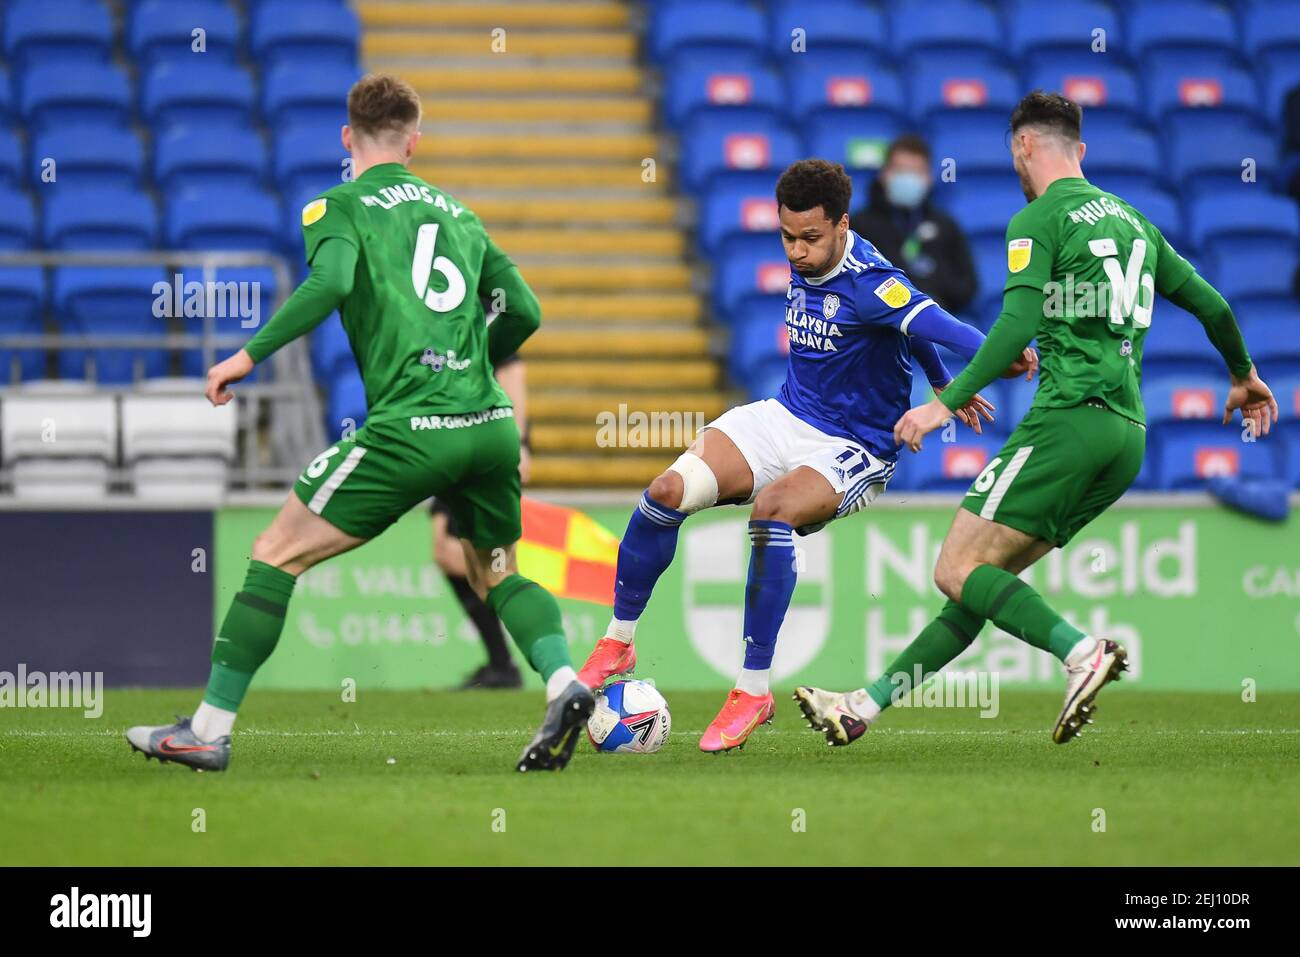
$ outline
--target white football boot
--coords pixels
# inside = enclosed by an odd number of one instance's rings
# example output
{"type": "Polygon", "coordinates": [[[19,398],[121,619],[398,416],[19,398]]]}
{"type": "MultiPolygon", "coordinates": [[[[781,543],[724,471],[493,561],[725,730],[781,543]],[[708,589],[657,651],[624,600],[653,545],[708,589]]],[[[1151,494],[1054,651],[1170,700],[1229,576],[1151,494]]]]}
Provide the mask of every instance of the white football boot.
{"type": "Polygon", "coordinates": [[[864,690],[845,693],[832,692],[807,686],[800,686],[794,691],[793,697],[811,728],[824,734],[829,746],[846,746],[864,734],[880,711],[864,690]]]}
{"type": "Polygon", "coordinates": [[[1082,731],[1084,725],[1091,724],[1096,712],[1094,701],[1098,693],[1107,683],[1119,679],[1122,672],[1127,670],[1127,654],[1124,648],[1116,642],[1108,639],[1094,639],[1092,645],[1074,653],[1065,662],[1067,670],[1067,688],[1064,704],[1053,731],[1052,738],[1055,743],[1065,744],[1082,731]]]}

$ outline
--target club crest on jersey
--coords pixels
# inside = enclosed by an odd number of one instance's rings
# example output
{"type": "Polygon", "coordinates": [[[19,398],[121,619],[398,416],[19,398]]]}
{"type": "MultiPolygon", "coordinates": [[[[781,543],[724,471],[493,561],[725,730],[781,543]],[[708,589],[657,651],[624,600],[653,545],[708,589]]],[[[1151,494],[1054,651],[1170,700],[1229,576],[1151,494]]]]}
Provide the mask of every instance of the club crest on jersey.
{"type": "Polygon", "coordinates": [[[823,316],[827,319],[832,319],[838,311],[840,304],[839,298],[835,293],[830,293],[825,296],[823,300],[822,307],[823,316]]]}
{"type": "Polygon", "coordinates": [[[875,288],[874,294],[892,308],[900,308],[908,303],[911,298],[911,294],[907,287],[896,278],[891,277],[875,288]]]}
{"type": "Polygon", "coordinates": [[[1008,245],[1008,268],[1011,273],[1018,273],[1027,267],[1030,261],[1033,240],[1029,238],[1021,238],[1010,241],[1008,245]]]}
{"type": "Polygon", "coordinates": [[[327,201],[324,197],[313,201],[304,206],[302,210],[302,226],[309,226],[314,224],[324,217],[327,209],[327,201]]]}

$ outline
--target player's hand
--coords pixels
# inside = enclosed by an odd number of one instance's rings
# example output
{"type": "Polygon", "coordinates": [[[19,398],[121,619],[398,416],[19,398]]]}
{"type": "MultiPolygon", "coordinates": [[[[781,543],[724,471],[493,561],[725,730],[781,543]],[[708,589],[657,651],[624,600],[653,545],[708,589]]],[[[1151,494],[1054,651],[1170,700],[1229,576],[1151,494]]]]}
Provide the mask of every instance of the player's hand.
{"type": "Polygon", "coordinates": [[[205,395],[214,406],[220,406],[229,402],[235,395],[226,387],[243,379],[253,370],[255,363],[245,350],[241,349],[238,353],[216,364],[208,371],[205,395]]]}
{"type": "Polygon", "coordinates": [[[911,409],[900,418],[894,427],[894,436],[896,444],[901,445],[906,444],[913,452],[920,451],[923,437],[938,428],[954,414],[937,398],[925,404],[911,409]]]}
{"type": "Polygon", "coordinates": [[[1032,348],[1026,347],[1019,359],[1012,363],[1001,377],[1009,379],[1024,375],[1027,382],[1032,381],[1039,367],[1039,358],[1037,352],[1032,348]]]}
{"type": "Polygon", "coordinates": [[[1234,411],[1241,409],[1243,423],[1247,423],[1253,436],[1269,435],[1271,424],[1279,418],[1279,409],[1276,400],[1268,387],[1259,377],[1253,365],[1248,375],[1244,378],[1231,377],[1232,383],[1225,402],[1223,424],[1229,424],[1232,420],[1234,411]]]}
{"type": "MultiPolygon", "coordinates": [[[[951,414],[957,418],[977,434],[982,434],[981,416],[991,424],[994,420],[993,413],[995,406],[978,393],[969,402],[951,414]]],[[[940,395],[951,383],[945,385],[932,388],[936,396],[940,395]]]]}

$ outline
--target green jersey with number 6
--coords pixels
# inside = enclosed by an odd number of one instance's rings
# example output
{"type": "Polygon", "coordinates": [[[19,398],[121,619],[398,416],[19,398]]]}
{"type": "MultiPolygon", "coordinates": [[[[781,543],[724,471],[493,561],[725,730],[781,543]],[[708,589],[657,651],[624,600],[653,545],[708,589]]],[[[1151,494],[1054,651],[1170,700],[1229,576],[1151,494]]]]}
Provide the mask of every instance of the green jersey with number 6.
{"type": "Polygon", "coordinates": [[[1128,203],[1080,178],[1054,180],[1043,194],[1014,216],[1007,227],[1008,290],[1025,285],[1044,291],[1044,314],[1036,335],[1041,361],[1041,376],[1034,407],[1070,407],[1094,397],[1133,421],[1145,423],[1140,387],[1143,338],[1151,323],[1155,294],[1169,295],[1195,273],[1193,267],[1170,247],[1158,229],[1128,203]]]}
{"type": "Polygon", "coordinates": [[[477,412],[511,404],[496,380],[488,353],[487,321],[480,296],[492,297],[492,279],[514,264],[491,240],[476,214],[395,162],[373,166],[355,180],[332,188],[303,208],[302,221],[308,263],[325,240],[338,239],[351,243],[359,253],[354,288],[339,310],[365,386],[369,423],[436,414],[477,412]]]}

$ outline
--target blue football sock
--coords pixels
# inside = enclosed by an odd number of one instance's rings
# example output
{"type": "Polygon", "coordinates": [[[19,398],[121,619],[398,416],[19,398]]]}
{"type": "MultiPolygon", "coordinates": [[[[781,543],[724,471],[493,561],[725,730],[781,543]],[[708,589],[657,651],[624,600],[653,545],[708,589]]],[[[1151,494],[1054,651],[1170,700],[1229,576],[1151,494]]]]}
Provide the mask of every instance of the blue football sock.
{"type": "Polygon", "coordinates": [[[744,627],[745,649],[744,670],[763,671],[770,669],[778,634],[791,600],[796,582],[792,525],[783,522],[751,520],[749,526],[752,548],[745,598],[744,627]]]}
{"type": "Polygon", "coordinates": [[[686,514],[658,503],[651,499],[647,490],[631,517],[619,548],[615,587],[614,618],[623,621],[636,621],[642,614],[658,579],[673,560],[680,525],[687,518],[686,514]]]}

